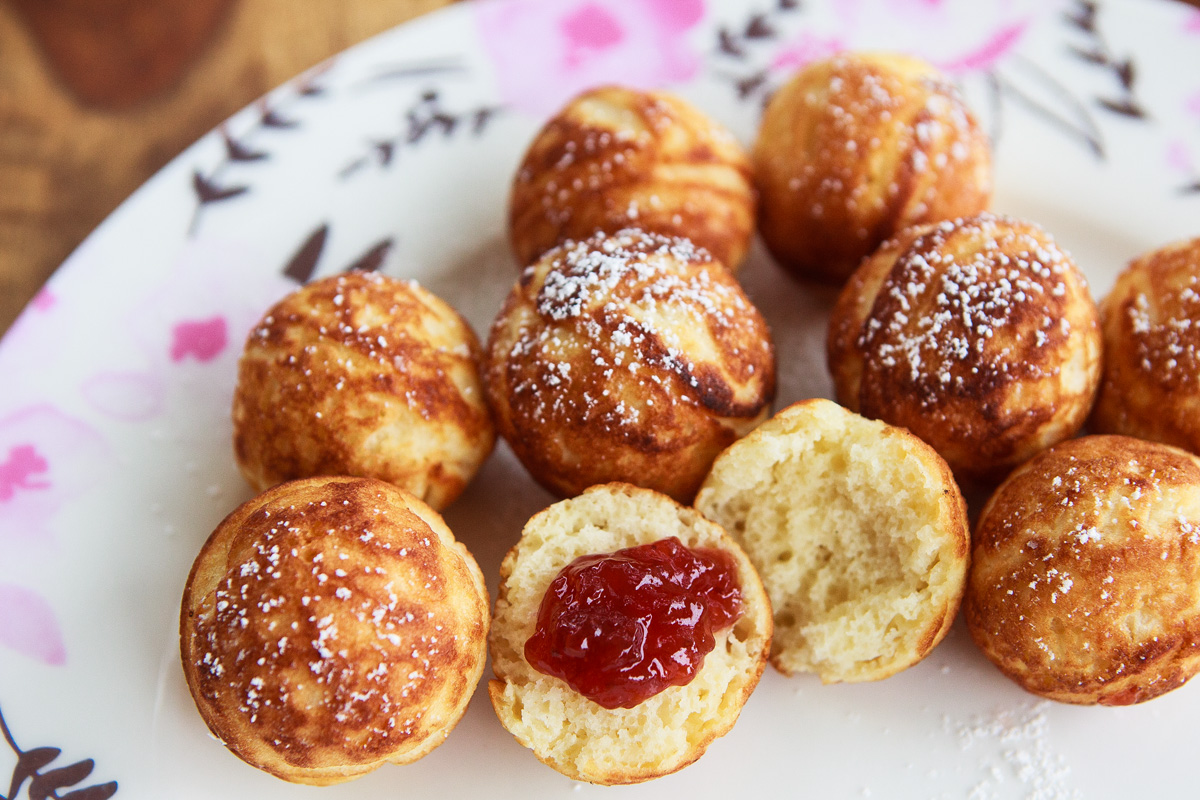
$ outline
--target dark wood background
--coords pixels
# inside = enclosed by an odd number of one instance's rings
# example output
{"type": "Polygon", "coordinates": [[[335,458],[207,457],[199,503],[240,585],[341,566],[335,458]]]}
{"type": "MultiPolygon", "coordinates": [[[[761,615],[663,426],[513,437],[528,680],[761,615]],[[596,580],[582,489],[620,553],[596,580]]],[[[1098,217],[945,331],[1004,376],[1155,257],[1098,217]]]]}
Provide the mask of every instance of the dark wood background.
{"type": "Polygon", "coordinates": [[[58,265],[129,194],[185,147],[255,98],[329,56],[376,33],[453,2],[449,0],[0,0],[0,334],[58,265]]]}
{"type": "Polygon", "coordinates": [[[449,4],[452,0],[0,0],[0,334],[4,331],[58,265],[120,202],[188,145],[259,96],[333,54],[390,27],[449,4]]]}

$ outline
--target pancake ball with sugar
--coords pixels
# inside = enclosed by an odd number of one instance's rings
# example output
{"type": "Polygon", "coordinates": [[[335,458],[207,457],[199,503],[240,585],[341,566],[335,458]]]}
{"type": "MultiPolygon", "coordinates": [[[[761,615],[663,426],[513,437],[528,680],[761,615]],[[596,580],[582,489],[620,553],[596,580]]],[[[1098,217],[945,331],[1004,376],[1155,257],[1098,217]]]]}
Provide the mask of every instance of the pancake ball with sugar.
{"type": "Polygon", "coordinates": [[[1175,445],[1200,455],[1200,238],[1164,246],[1133,261],[1121,275],[1101,305],[1105,346],[1105,372],[1090,424],[1096,432],[1123,434],[1175,445]]]}
{"type": "Polygon", "coordinates": [[[973,539],[972,560],[963,607],[970,635],[990,660],[1006,675],[1028,691],[1058,701],[1079,704],[1125,705],[1147,701],[1179,687],[1200,669],[1200,459],[1182,449],[1123,436],[1094,435],[1062,443],[1023,464],[998,488],[982,511],[973,539]]]}
{"type": "Polygon", "coordinates": [[[445,302],[416,283],[363,272],[352,272],[316,281],[297,290],[272,307],[249,336],[240,363],[233,405],[234,450],[241,472],[257,491],[284,481],[317,475],[355,475],[388,481],[415,494],[436,509],[444,508],[462,492],[494,447],[495,434],[479,380],[480,344],[464,319],[445,302]]]}
{"type": "Polygon", "coordinates": [[[181,657],[185,678],[202,719],[226,747],[246,762],[287,781],[324,786],[358,777],[386,763],[409,764],[439,746],[462,716],[483,672],[490,618],[485,581],[475,561],[434,510],[409,493],[372,478],[319,477],[284,483],[240,506],[218,525],[197,556],[185,586],[180,615],[181,657]]]}
{"type": "Polygon", "coordinates": [[[934,447],[960,478],[991,482],[1040,451],[1077,433],[1090,411],[1100,378],[1102,346],[1098,311],[1082,273],[1048,233],[1030,222],[988,214],[907,229],[867,258],[844,287],[831,314],[827,356],[839,402],[853,411],[908,429],[934,447]]]}
{"type": "Polygon", "coordinates": [[[863,259],[885,240],[910,225],[975,214],[988,208],[992,190],[991,146],[954,85],[934,67],[913,57],[888,53],[842,53],[807,66],[774,94],[764,113],[752,156],[760,195],[759,229],[773,257],[794,276],[835,284],[842,284],[863,259]]]}
{"type": "Polygon", "coordinates": [[[665,235],[687,237],[732,271],[739,268],[755,232],[755,193],[750,159],[741,145],[729,131],[683,100],[667,93],[604,85],[578,95],[544,125],[532,141],[514,177],[509,202],[509,236],[516,259],[523,268],[556,244],[588,237],[599,230],[611,233],[633,226],[665,235]]]}
{"type": "Polygon", "coordinates": [[[631,229],[609,235],[604,233],[551,250],[524,271],[492,325],[484,357],[484,383],[498,430],[536,481],[561,496],[574,496],[593,484],[621,481],[656,490],[688,503],[718,452],[766,418],[775,389],[774,350],[766,323],[729,272],[689,241],[631,229]]]}

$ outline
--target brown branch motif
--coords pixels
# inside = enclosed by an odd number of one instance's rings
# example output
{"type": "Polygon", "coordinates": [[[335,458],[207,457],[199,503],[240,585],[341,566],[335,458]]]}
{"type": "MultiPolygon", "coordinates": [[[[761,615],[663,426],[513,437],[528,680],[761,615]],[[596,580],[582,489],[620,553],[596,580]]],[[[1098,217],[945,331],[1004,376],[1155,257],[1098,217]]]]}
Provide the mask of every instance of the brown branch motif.
{"type": "MultiPolygon", "coordinates": [[[[281,271],[285,277],[299,284],[304,284],[310,281],[316,272],[329,235],[330,228],[328,223],[323,223],[310,233],[286,263],[281,271]]],[[[343,268],[342,272],[357,271],[375,272],[380,268],[394,245],[394,239],[389,237],[376,242],[351,263],[343,268]]]]}
{"type": "Polygon", "coordinates": [[[340,177],[347,178],[372,164],[385,169],[392,164],[402,150],[416,147],[432,135],[448,138],[463,130],[476,137],[482,135],[494,117],[503,110],[499,105],[480,105],[460,111],[450,111],[443,104],[439,92],[435,89],[426,89],[400,114],[401,122],[397,130],[388,135],[368,140],[365,152],[355,158],[340,171],[340,177]]]}
{"type": "Polygon", "coordinates": [[[1117,96],[1097,97],[1096,102],[1108,111],[1136,119],[1143,119],[1148,116],[1136,97],[1136,69],[1133,60],[1127,57],[1120,57],[1115,54],[1103,35],[1098,24],[1098,4],[1092,0],[1076,0],[1074,7],[1066,13],[1067,22],[1084,34],[1085,45],[1069,45],[1069,50],[1075,57],[1108,71],[1114,78],[1118,92],[1117,96]]]}
{"type": "Polygon", "coordinates": [[[270,154],[263,143],[257,143],[271,132],[289,131],[300,127],[300,120],[293,116],[295,103],[323,96],[328,91],[318,81],[333,64],[331,60],[295,80],[293,94],[274,105],[266,98],[257,103],[257,118],[249,129],[235,136],[226,123],[218,129],[224,145],[224,156],[210,171],[192,170],[192,187],[197,203],[190,230],[195,231],[202,211],[210,205],[241,196],[250,191],[252,185],[245,180],[227,180],[227,173],[239,165],[247,165],[269,160],[270,154]]]}
{"type": "MultiPolygon", "coordinates": [[[[251,167],[271,160],[270,144],[274,136],[303,128],[303,118],[300,114],[300,106],[307,101],[325,97],[331,92],[321,80],[333,65],[332,60],[299,77],[292,85],[293,92],[276,101],[264,99],[257,104],[257,116],[248,129],[235,133],[227,123],[217,130],[225,146],[222,158],[209,170],[194,169],[191,178],[192,189],[197,202],[190,231],[195,233],[201,213],[212,205],[247,194],[253,188],[251,167]]],[[[373,84],[403,80],[426,79],[430,76],[461,72],[463,67],[454,59],[439,59],[397,65],[370,79],[373,84]]]]}
{"type": "MultiPolygon", "coordinates": [[[[967,81],[981,80],[991,115],[991,140],[998,143],[1008,107],[1016,108],[1040,120],[1084,146],[1098,158],[1106,157],[1102,131],[1086,101],[1055,77],[1053,70],[1015,52],[976,75],[963,76],[967,81]]],[[[768,9],[751,10],[743,22],[723,24],[717,28],[712,57],[717,75],[731,84],[739,101],[766,103],[784,75],[777,75],[763,63],[803,9],[799,0],[777,0],[768,9]]],[[[1064,18],[1072,30],[1084,33],[1087,44],[1069,46],[1071,55],[1110,71],[1119,94],[1095,99],[1104,110],[1138,120],[1148,118],[1136,95],[1137,74],[1133,59],[1117,57],[1101,33],[1099,6],[1091,0],[1077,0],[1064,18]]]]}
{"type": "Polygon", "coordinates": [[[989,135],[993,143],[999,142],[1006,101],[1048,124],[1064,135],[1081,143],[1098,159],[1105,159],[1106,153],[1102,130],[1085,103],[1080,100],[1046,69],[1031,60],[1020,55],[1011,55],[1002,68],[994,67],[987,72],[987,88],[991,98],[992,128],[989,135]]]}
{"type": "MultiPolygon", "coordinates": [[[[799,0],[776,0],[775,4],[767,10],[755,10],[739,25],[722,24],[717,31],[716,54],[723,60],[741,62],[749,67],[752,54],[759,46],[777,40],[784,17],[802,9],[799,0]]],[[[739,100],[745,101],[758,97],[763,104],[770,95],[770,70],[766,68],[751,68],[738,71],[720,73],[721,77],[731,82],[739,100]]]]}
{"type": "Polygon", "coordinates": [[[0,731],[6,744],[16,756],[16,761],[6,793],[0,796],[0,800],[18,800],[23,788],[26,800],[107,800],[117,793],[118,785],[116,781],[79,788],[73,788],[88,778],[94,768],[93,759],[86,759],[66,766],[52,767],[53,762],[60,756],[61,749],[53,747],[41,747],[25,750],[18,746],[12,733],[0,712],[0,731]]]}

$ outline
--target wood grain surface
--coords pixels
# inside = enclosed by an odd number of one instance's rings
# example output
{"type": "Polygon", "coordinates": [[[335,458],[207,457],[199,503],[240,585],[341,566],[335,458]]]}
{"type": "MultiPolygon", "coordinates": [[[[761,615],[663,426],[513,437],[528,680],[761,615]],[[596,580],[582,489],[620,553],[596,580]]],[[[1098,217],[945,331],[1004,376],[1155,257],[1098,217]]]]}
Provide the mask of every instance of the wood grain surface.
{"type": "Polygon", "coordinates": [[[0,334],[6,329],[51,273],[100,222],[144,181],[200,136],[265,92],[353,44],[410,19],[449,4],[452,0],[0,0],[0,334]]]}

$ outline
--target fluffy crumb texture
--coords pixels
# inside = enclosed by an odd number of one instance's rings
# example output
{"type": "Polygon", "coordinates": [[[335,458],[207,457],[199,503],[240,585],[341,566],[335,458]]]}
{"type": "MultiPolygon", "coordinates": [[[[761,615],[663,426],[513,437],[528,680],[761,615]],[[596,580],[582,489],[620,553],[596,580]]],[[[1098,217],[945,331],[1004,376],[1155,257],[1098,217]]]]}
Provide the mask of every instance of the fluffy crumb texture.
{"type": "Polygon", "coordinates": [[[1046,231],[1027,221],[987,213],[906,229],[866,259],[843,288],[831,314],[826,356],[839,403],[854,411],[910,430],[937,450],[959,477],[997,484],[1011,469],[1042,450],[1075,434],[1085,422],[1094,400],[1102,369],[1102,342],[1099,313],[1082,272],[1046,231]]]}
{"type": "Polygon", "coordinates": [[[760,194],[760,231],[768,248],[781,265],[798,276],[840,285],[881,242],[908,226],[979,213],[989,206],[992,189],[991,145],[950,80],[931,65],[908,56],[890,53],[843,53],[808,65],[774,94],[766,108],[752,155],[760,194]]]}
{"type": "Polygon", "coordinates": [[[775,354],[766,322],[731,275],[688,240],[628,229],[612,235],[601,234],[551,250],[522,274],[493,323],[484,355],[484,381],[497,429],[535,479],[564,498],[597,484],[620,480],[659,491],[689,503],[717,453],[766,418],[775,392],[775,354]]]}
{"type": "Polygon", "coordinates": [[[275,304],[249,336],[240,363],[233,405],[234,449],[239,467],[249,483],[259,491],[287,480],[320,475],[351,475],[385,480],[413,493],[436,509],[444,508],[461,493],[493,449],[495,434],[479,379],[479,342],[463,318],[442,300],[413,282],[396,280],[373,273],[351,272],[310,283],[275,304]]]}
{"type": "Polygon", "coordinates": [[[610,484],[591,488],[578,497],[559,502],[528,520],[520,540],[503,561],[490,644],[495,679],[488,684],[492,703],[503,725],[542,761],[570,778],[600,784],[625,784],[641,782],[679,770],[699,758],[713,740],[729,731],[760,677],[769,652],[772,629],[769,604],[761,583],[745,554],[720,527],[658,493],[623,484],[610,484]],[[613,552],[674,536],[688,547],[720,548],[730,554],[737,564],[744,612],[733,626],[716,634],[716,645],[690,683],[669,688],[631,708],[607,709],[581,696],[563,681],[534,670],[524,658],[524,644],[533,633],[542,597],[558,572],[579,556],[613,552]]]}
{"type": "Polygon", "coordinates": [[[426,755],[443,741],[462,716],[483,672],[489,623],[488,597],[483,577],[472,555],[456,540],[437,512],[407,492],[373,479],[326,477],[287,482],[242,505],[219,524],[196,558],[184,590],[180,619],[181,656],[185,678],[200,714],[213,733],[242,760],[287,781],[324,786],[358,777],[387,762],[405,764],[426,755]]]}
{"type": "Polygon", "coordinates": [[[1098,435],[1071,440],[1050,449],[1016,470],[994,493],[978,519],[964,612],[972,638],[999,669],[1028,691],[1055,700],[1079,704],[1129,705],[1155,698],[1185,683],[1200,667],[1200,459],[1182,449],[1122,436],[1098,435]]]}
{"type": "Polygon", "coordinates": [[[969,534],[965,503],[947,465],[931,448],[904,430],[858,416],[829,401],[814,399],[788,406],[720,456],[697,496],[696,507],[738,539],[759,572],[774,608],[775,635],[771,661],[782,673],[815,672],[825,683],[884,679],[922,660],[948,632],[960,604],[967,568],[969,534]]]}
{"type": "Polygon", "coordinates": [[[1090,423],[1095,432],[1128,435],[1174,445],[1200,455],[1200,238],[1168,245],[1134,260],[1116,280],[1114,287],[1101,304],[1105,350],[1104,376],[1090,423]]]}
{"type": "Polygon", "coordinates": [[[598,231],[612,233],[633,226],[665,235],[687,238],[709,251],[718,262],[735,271],[743,260],[755,230],[755,194],[749,157],[731,133],[683,100],[667,93],[604,85],[587,91],[575,98],[545,124],[534,139],[514,177],[509,204],[509,235],[518,264],[526,266],[552,247],[569,240],[585,239],[598,231]]]}

